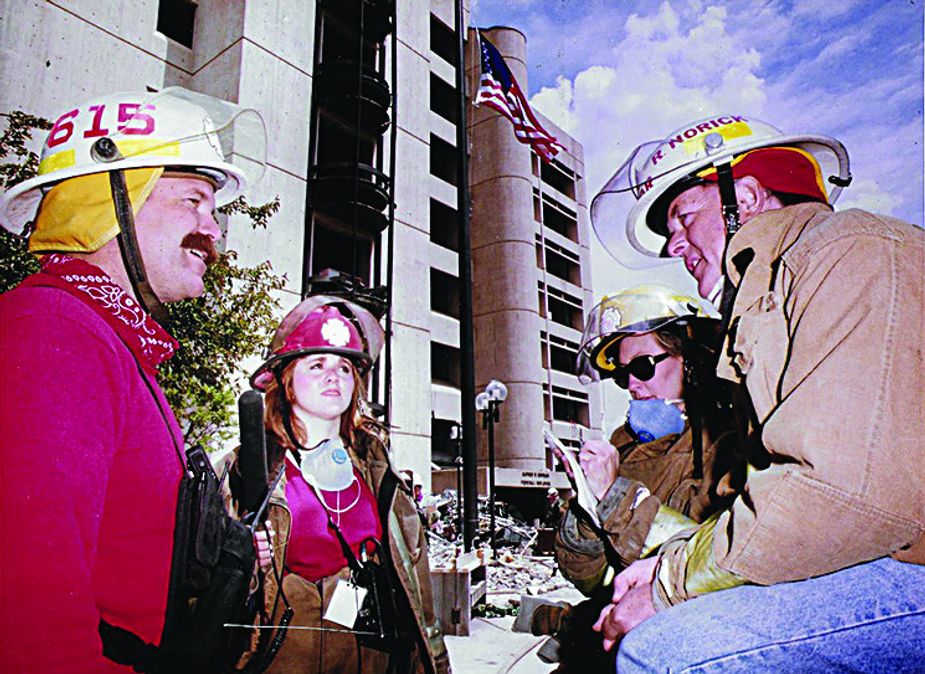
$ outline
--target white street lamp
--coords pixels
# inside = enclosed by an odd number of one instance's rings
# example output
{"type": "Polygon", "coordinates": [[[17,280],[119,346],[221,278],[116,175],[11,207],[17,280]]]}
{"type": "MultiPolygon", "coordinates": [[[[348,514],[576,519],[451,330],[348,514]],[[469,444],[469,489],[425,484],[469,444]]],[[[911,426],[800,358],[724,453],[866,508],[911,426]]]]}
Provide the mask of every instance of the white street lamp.
{"type": "Polygon", "coordinates": [[[494,424],[500,421],[500,405],[506,400],[508,392],[506,386],[500,381],[492,379],[483,391],[476,396],[475,401],[476,410],[482,413],[482,428],[487,429],[488,439],[490,529],[490,540],[493,554],[496,550],[495,501],[495,462],[494,439],[494,424]]]}

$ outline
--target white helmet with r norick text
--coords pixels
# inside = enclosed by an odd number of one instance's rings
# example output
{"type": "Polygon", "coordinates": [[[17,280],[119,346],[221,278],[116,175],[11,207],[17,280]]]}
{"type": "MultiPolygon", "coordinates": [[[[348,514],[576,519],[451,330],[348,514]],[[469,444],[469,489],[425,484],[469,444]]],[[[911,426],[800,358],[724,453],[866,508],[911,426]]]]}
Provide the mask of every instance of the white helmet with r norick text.
{"type": "Polygon", "coordinates": [[[648,142],[638,146],[593,199],[591,207],[592,225],[599,239],[613,258],[629,268],[648,268],[668,261],[665,246],[667,242],[666,217],[668,205],[680,193],[697,184],[718,181],[718,169],[729,165],[733,179],[748,175],[758,178],[768,189],[797,201],[819,201],[831,205],[851,180],[847,151],[838,140],[823,135],[789,135],[762,121],[741,115],[719,115],[685,125],[661,140],[648,142]]]}

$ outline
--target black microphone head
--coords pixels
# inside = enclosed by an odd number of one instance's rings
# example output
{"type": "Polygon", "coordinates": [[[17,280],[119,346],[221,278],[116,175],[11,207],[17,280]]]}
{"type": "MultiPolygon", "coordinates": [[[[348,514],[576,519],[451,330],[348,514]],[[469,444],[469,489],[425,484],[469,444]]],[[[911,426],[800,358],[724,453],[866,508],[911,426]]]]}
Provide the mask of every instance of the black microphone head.
{"type": "Polygon", "coordinates": [[[239,466],[244,488],[240,501],[245,511],[251,512],[260,504],[266,492],[268,480],[267,472],[266,439],[264,427],[264,408],[262,394],[253,390],[249,390],[241,394],[238,400],[240,435],[241,444],[238,457],[239,466]]]}

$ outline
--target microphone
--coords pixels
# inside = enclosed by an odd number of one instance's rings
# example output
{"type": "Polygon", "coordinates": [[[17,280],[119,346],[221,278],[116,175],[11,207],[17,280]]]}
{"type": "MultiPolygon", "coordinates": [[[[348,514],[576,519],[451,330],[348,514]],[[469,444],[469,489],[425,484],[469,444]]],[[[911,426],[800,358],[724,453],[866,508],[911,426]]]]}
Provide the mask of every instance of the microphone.
{"type": "Polygon", "coordinates": [[[268,479],[266,448],[266,439],[264,427],[264,408],[262,395],[255,390],[248,390],[240,395],[238,402],[240,433],[240,445],[238,461],[243,484],[243,493],[239,502],[245,513],[254,513],[266,496],[268,479]]]}

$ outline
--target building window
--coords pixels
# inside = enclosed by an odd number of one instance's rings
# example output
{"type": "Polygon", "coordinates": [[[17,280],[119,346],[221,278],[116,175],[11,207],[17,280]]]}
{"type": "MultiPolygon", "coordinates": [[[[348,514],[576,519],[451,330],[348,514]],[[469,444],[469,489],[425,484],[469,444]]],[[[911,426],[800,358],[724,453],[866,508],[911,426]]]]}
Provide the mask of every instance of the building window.
{"type": "Polygon", "coordinates": [[[551,369],[571,375],[575,375],[575,369],[579,344],[555,335],[548,336],[546,332],[541,332],[542,363],[544,368],[551,369]]]}
{"type": "MultiPolygon", "coordinates": [[[[583,318],[582,303],[580,299],[570,294],[553,287],[546,288],[549,318],[559,324],[579,331],[583,329],[583,318]]],[[[542,293],[541,295],[541,307],[542,305],[542,293]]]]}
{"type": "Polygon", "coordinates": [[[444,119],[455,125],[458,117],[458,97],[456,89],[440,77],[432,73],[430,77],[430,109],[444,119]]]}
{"type": "Polygon", "coordinates": [[[577,214],[568,208],[551,200],[548,196],[544,195],[542,206],[543,224],[550,229],[577,243],[578,237],[577,214]]]}
{"type": "MultiPolygon", "coordinates": [[[[354,263],[354,239],[351,233],[332,228],[316,219],[313,228],[311,263],[311,274],[314,275],[326,269],[334,269],[349,275],[353,275],[354,263]]],[[[359,235],[356,238],[356,275],[368,288],[370,284],[371,272],[372,241],[359,235]]]]}
{"type": "Polygon", "coordinates": [[[375,157],[375,139],[361,132],[358,143],[357,131],[321,113],[319,117],[318,142],[316,164],[320,165],[332,163],[353,163],[358,158],[360,164],[372,165],[375,157]]]}
{"type": "Polygon", "coordinates": [[[555,251],[554,248],[560,248],[548,241],[544,258],[545,268],[547,272],[561,279],[580,286],[580,267],[573,254],[561,249],[555,251]]]}
{"type": "Polygon", "coordinates": [[[188,0],[159,0],[157,22],[156,28],[158,32],[186,47],[192,48],[197,4],[188,0]]]}
{"type": "Polygon", "coordinates": [[[457,171],[457,154],[455,146],[448,143],[435,135],[430,135],[430,173],[454,186],[458,186],[457,171]]]}
{"type": "Polygon", "coordinates": [[[432,311],[459,319],[459,279],[437,269],[431,268],[430,273],[431,286],[430,290],[432,311]]]}
{"type": "Polygon", "coordinates": [[[459,425],[455,421],[447,419],[441,419],[433,417],[431,421],[432,425],[431,440],[431,460],[436,464],[443,467],[453,467],[457,465],[455,460],[460,451],[459,441],[451,439],[451,432],[453,427],[459,425]]]}
{"type": "Polygon", "coordinates": [[[431,14],[430,21],[430,48],[432,52],[447,62],[454,67],[457,61],[458,47],[455,30],[445,24],[435,16],[431,14]]]}
{"type": "Polygon", "coordinates": [[[542,182],[550,186],[573,200],[575,199],[575,180],[574,173],[566,168],[556,161],[550,163],[542,162],[540,169],[540,173],[542,182]]]}
{"type": "Polygon", "coordinates": [[[445,385],[460,389],[461,383],[460,352],[457,348],[431,341],[431,374],[433,383],[445,385]]]}
{"type": "Polygon", "coordinates": [[[551,398],[548,385],[544,385],[544,399],[547,421],[558,421],[570,423],[576,423],[588,428],[590,418],[587,394],[553,385],[551,398]]]}
{"type": "Polygon", "coordinates": [[[361,37],[356,26],[346,25],[341,18],[334,16],[331,11],[326,11],[323,16],[321,35],[320,63],[347,62],[356,62],[362,48],[362,64],[372,68],[377,68],[377,45],[361,37]]]}
{"type": "Polygon", "coordinates": [[[459,250],[458,211],[432,198],[430,202],[430,238],[432,242],[456,252],[459,250]]]}

